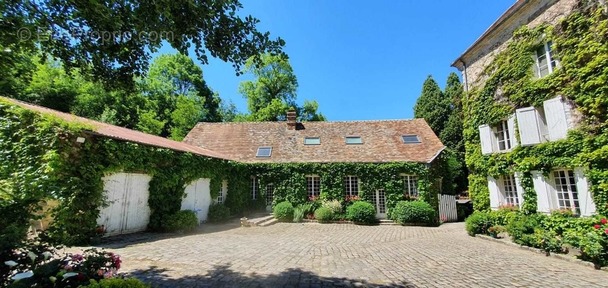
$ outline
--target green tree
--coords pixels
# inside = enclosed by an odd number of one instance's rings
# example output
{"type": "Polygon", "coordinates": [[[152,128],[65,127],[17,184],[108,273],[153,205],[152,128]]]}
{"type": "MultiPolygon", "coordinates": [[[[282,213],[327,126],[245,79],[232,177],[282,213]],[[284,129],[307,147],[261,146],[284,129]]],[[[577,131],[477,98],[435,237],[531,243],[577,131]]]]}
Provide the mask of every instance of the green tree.
{"type": "MultiPolygon", "coordinates": [[[[251,16],[241,17],[238,12],[243,7],[239,0],[179,1],[164,0],[150,1],[145,0],[105,1],[6,0],[0,2],[0,48],[18,53],[41,51],[61,60],[66,69],[74,68],[87,69],[86,75],[90,75],[113,87],[120,85],[126,88],[133,88],[134,76],[142,75],[148,66],[151,53],[155,52],[166,42],[181,53],[186,54],[190,48],[194,48],[194,53],[203,64],[208,64],[208,54],[227,62],[231,62],[238,71],[249,57],[267,52],[280,55],[284,41],[279,38],[272,40],[268,32],[261,32],[257,30],[258,19],[251,16]]],[[[15,57],[5,57],[1,55],[0,64],[11,68],[15,57]]]]}
{"type": "Polygon", "coordinates": [[[451,73],[448,78],[446,88],[443,92],[431,76],[428,76],[423,85],[422,93],[418,99],[414,108],[414,113],[416,118],[423,118],[427,121],[429,125],[447,148],[439,158],[436,170],[442,178],[444,192],[450,193],[454,193],[466,190],[467,184],[467,175],[464,163],[464,145],[462,133],[462,112],[461,99],[463,91],[462,86],[458,77],[455,73],[451,73]]]}
{"type": "Polygon", "coordinates": [[[433,78],[429,74],[423,85],[422,92],[417,101],[414,107],[414,116],[417,118],[424,118],[435,133],[436,135],[440,135],[447,123],[451,110],[451,100],[447,98],[433,78]]]}
{"type": "Polygon", "coordinates": [[[141,92],[147,100],[146,107],[140,111],[144,120],[137,126],[140,130],[179,140],[181,140],[198,121],[215,122],[221,121],[219,96],[210,90],[203,79],[203,73],[200,67],[196,65],[192,59],[182,54],[165,54],[157,57],[151,65],[147,76],[140,83],[141,92]]]}
{"type": "Polygon", "coordinates": [[[256,63],[255,58],[250,58],[245,65],[245,72],[251,74],[255,80],[248,80],[241,83],[239,89],[240,93],[247,99],[249,114],[245,115],[237,116],[235,120],[262,121],[277,121],[285,119],[287,111],[292,108],[297,109],[299,120],[310,121],[322,121],[326,119],[322,114],[317,113],[318,105],[317,101],[305,101],[304,106],[301,107],[296,104],[298,82],[293,70],[287,58],[283,55],[277,55],[265,54],[260,57],[261,63],[256,63]]]}

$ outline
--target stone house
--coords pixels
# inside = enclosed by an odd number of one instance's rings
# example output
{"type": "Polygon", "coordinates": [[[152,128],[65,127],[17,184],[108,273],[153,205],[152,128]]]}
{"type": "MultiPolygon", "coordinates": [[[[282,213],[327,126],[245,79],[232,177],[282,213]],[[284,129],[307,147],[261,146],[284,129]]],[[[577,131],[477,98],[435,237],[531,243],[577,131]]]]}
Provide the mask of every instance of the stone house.
{"type": "MultiPolygon", "coordinates": [[[[582,13],[592,5],[606,5],[596,1],[558,0],[518,0],[501,16],[460,56],[451,64],[461,72],[466,91],[463,101],[465,108],[465,130],[467,162],[472,175],[470,179],[471,193],[477,209],[497,209],[502,206],[514,206],[521,207],[528,201],[527,210],[549,213],[554,210],[568,209],[576,214],[586,216],[596,213],[596,202],[601,196],[592,194],[593,187],[588,174],[593,167],[580,150],[563,148],[569,145],[580,145],[580,140],[576,140],[568,132],[581,129],[587,116],[579,111],[583,104],[577,92],[566,93],[562,91],[578,91],[557,83],[559,79],[571,71],[561,71],[563,56],[573,52],[563,43],[564,24],[573,13],[582,13]],[[561,39],[557,46],[553,38],[561,39]],[[524,65],[518,70],[517,65],[524,65]]],[[[582,133],[588,138],[595,135],[582,133]]]]}
{"type": "Polygon", "coordinates": [[[347,199],[362,196],[376,206],[377,218],[385,218],[392,198],[392,203],[408,198],[417,198],[419,187],[424,185],[424,190],[428,190],[425,184],[419,183],[419,175],[405,168],[395,175],[378,175],[375,180],[364,179],[371,177],[362,166],[371,167],[384,164],[403,163],[419,166],[424,170],[429,169],[445,147],[434,133],[424,119],[401,120],[315,122],[297,123],[295,111],[290,111],[287,115],[287,121],[271,122],[198,123],[185,138],[183,142],[222,154],[235,161],[254,165],[279,167],[284,170],[284,174],[302,174],[303,178],[295,179],[291,176],[267,181],[260,181],[266,172],[259,172],[251,177],[251,196],[253,200],[261,195],[265,197],[265,203],[268,207],[277,202],[278,190],[298,190],[293,187],[302,187],[306,194],[296,191],[285,191],[292,196],[278,197],[278,200],[293,199],[297,202],[304,197],[317,198],[326,190],[338,190],[332,198],[347,199]],[[397,183],[396,193],[391,194],[382,179],[397,183]],[[339,172],[326,168],[334,164],[345,165],[339,172]]]}

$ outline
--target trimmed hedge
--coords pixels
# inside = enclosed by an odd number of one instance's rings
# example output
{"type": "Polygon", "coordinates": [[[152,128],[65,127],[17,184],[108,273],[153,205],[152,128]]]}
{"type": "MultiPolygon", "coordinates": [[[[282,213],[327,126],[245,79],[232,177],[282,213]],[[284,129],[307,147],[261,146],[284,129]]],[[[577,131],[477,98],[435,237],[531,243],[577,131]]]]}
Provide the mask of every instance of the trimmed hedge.
{"type": "Polygon", "coordinates": [[[198,227],[199,223],[197,216],[195,212],[190,210],[181,210],[176,213],[165,218],[162,223],[162,227],[164,231],[176,232],[177,231],[189,231],[193,230],[198,227]]]}
{"type": "Polygon", "coordinates": [[[276,205],[273,210],[273,214],[276,219],[281,222],[290,222],[293,220],[294,214],[294,209],[293,205],[289,202],[287,200],[276,205]]]}
{"type": "Polygon", "coordinates": [[[412,224],[433,225],[437,225],[438,223],[436,215],[436,212],[430,204],[423,201],[402,201],[398,202],[396,206],[393,210],[391,214],[392,220],[396,221],[401,224],[412,224]]]}
{"type": "Polygon", "coordinates": [[[321,223],[327,223],[333,220],[333,212],[329,208],[323,207],[319,207],[314,213],[315,219],[321,223]]]}
{"type": "Polygon", "coordinates": [[[225,221],[230,218],[230,209],[226,206],[222,204],[216,203],[209,206],[208,218],[209,222],[220,222],[225,221]]]}
{"type": "Polygon", "coordinates": [[[377,222],[376,216],[376,212],[374,207],[371,203],[363,201],[355,201],[352,205],[348,206],[346,215],[347,219],[354,222],[358,224],[373,224],[377,222]]]}

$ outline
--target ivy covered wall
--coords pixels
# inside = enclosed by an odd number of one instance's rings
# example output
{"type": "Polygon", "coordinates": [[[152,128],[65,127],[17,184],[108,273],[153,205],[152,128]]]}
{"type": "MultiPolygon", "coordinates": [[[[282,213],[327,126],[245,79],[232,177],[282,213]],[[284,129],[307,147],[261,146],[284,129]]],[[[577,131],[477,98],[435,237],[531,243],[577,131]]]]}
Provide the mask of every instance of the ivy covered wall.
{"type": "Polygon", "coordinates": [[[252,173],[258,176],[261,188],[270,183],[274,185],[274,204],[284,201],[288,201],[294,204],[300,204],[306,202],[308,198],[306,187],[306,175],[318,175],[320,179],[320,198],[324,200],[345,200],[345,186],[344,177],[349,176],[357,176],[359,180],[359,196],[364,200],[371,202],[372,194],[379,189],[384,189],[386,197],[386,204],[388,209],[394,207],[398,201],[404,200],[404,183],[401,174],[418,175],[418,192],[421,199],[437,207],[437,190],[431,188],[431,183],[436,177],[427,164],[413,163],[310,163],[251,164],[252,173]]]}
{"type": "Polygon", "coordinates": [[[344,177],[350,175],[360,177],[360,197],[369,201],[377,189],[384,189],[389,210],[403,199],[404,183],[400,174],[418,175],[419,197],[437,207],[437,187],[431,184],[438,176],[440,166],[415,163],[388,163],[376,164],[368,163],[248,164],[210,158],[96,136],[90,132],[92,128],[28,110],[0,98],[0,153],[4,163],[0,167],[0,242],[10,246],[0,248],[6,249],[23,239],[30,220],[46,199],[59,199],[59,206],[52,211],[53,221],[47,231],[51,241],[68,245],[80,245],[88,243],[95,235],[96,221],[104,202],[102,177],[117,172],[143,173],[151,176],[148,201],[151,211],[149,229],[162,230],[164,219],[180,210],[185,188],[188,183],[199,178],[211,178],[211,197],[216,198],[225,179],[228,184],[227,195],[224,203],[232,213],[238,215],[247,210],[262,209],[266,206],[265,189],[261,189],[256,200],[251,199],[251,176],[258,176],[261,188],[271,183],[275,186],[273,204],[286,200],[298,205],[307,201],[306,176],[315,174],[321,177],[321,199],[334,200],[344,200],[344,177]],[[85,143],[77,143],[76,137],[85,137],[85,143]]]}
{"type": "Polygon", "coordinates": [[[54,220],[48,230],[50,237],[56,242],[71,245],[88,243],[95,234],[96,222],[100,208],[104,204],[102,176],[121,171],[149,174],[152,178],[149,185],[149,204],[151,211],[149,229],[161,229],[164,218],[180,210],[185,186],[197,178],[211,178],[211,197],[217,197],[223,179],[229,180],[231,184],[226,204],[237,213],[252,205],[246,196],[249,192],[246,170],[241,166],[226,161],[100,137],[84,132],[92,129],[84,125],[69,123],[60,119],[30,111],[0,99],[0,152],[3,163],[0,167],[0,196],[2,200],[0,206],[2,237],[7,237],[3,243],[12,243],[24,235],[33,212],[37,211],[44,199],[60,199],[59,206],[52,211],[54,220]],[[76,142],[76,137],[85,137],[86,141],[82,144],[76,142]]]}
{"type": "Polygon", "coordinates": [[[555,25],[542,25],[531,28],[524,26],[516,30],[504,51],[499,52],[483,72],[484,83],[472,88],[463,99],[464,121],[464,135],[466,143],[466,163],[470,170],[469,189],[476,210],[489,210],[489,196],[487,176],[495,177],[516,172],[522,172],[521,186],[525,189],[523,210],[528,213],[536,212],[536,199],[530,171],[539,170],[547,173],[554,168],[565,168],[584,167],[586,175],[591,184],[590,189],[599,214],[608,215],[608,24],[606,8],[598,1],[581,0],[573,12],[555,25]],[[542,108],[543,101],[562,95],[583,117],[576,128],[569,131],[567,139],[524,147],[519,146],[509,153],[482,155],[478,127],[483,124],[495,125],[512,115],[518,108],[534,106],[542,108]],[[533,71],[535,50],[548,41],[552,41],[554,57],[560,61],[560,67],[547,76],[537,79],[533,71]]]}

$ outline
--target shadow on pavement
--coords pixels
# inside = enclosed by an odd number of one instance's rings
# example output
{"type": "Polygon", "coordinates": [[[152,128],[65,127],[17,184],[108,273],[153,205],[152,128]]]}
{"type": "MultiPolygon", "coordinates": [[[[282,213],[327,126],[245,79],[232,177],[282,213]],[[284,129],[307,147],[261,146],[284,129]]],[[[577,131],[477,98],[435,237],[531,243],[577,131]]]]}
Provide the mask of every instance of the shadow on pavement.
{"type": "Polygon", "coordinates": [[[291,268],[277,274],[265,275],[260,275],[253,273],[248,275],[231,270],[229,265],[216,265],[204,275],[173,277],[167,274],[167,269],[161,269],[155,266],[148,269],[131,271],[127,276],[131,277],[135,277],[155,287],[409,287],[417,287],[409,282],[387,283],[382,284],[374,283],[370,283],[366,280],[328,277],[319,276],[309,271],[305,271],[298,268],[291,268]]]}
{"type": "Polygon", "coordinates": [[[115,249],[124,248],[133,245],[167,239],[176,238],[200,234],[210,234],[240,228],[240,221],[237,217],[224,223],[206,223],[202,224],[194,231],[186,233],[170,233],[148,232],[144,232],[120,235],[101,238],[100,243],[91,246],[100,248],[115,249]]]}

